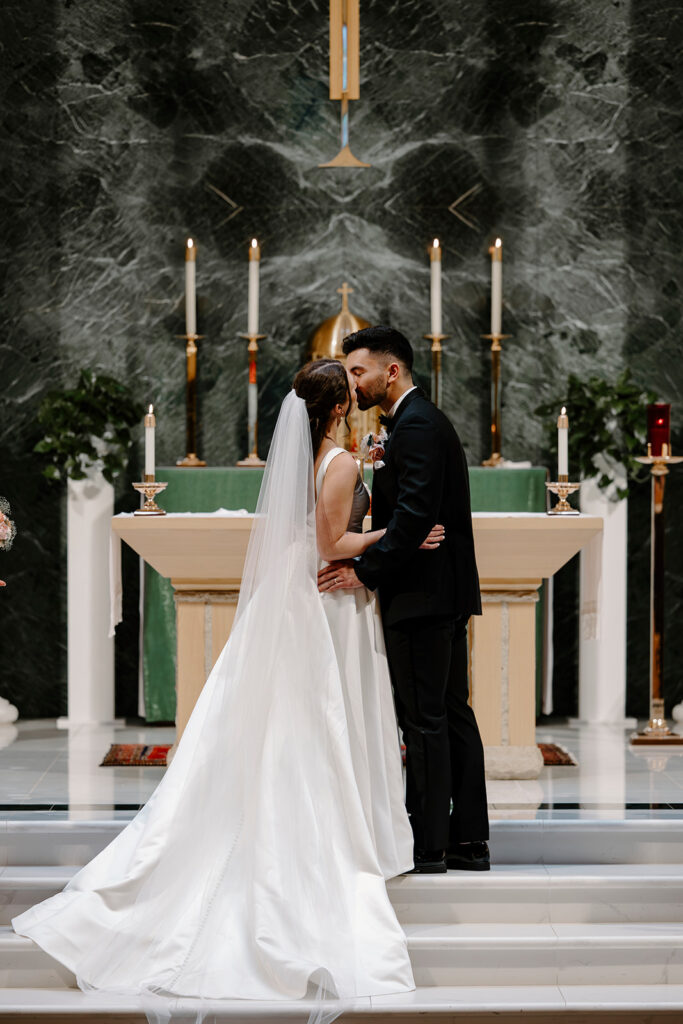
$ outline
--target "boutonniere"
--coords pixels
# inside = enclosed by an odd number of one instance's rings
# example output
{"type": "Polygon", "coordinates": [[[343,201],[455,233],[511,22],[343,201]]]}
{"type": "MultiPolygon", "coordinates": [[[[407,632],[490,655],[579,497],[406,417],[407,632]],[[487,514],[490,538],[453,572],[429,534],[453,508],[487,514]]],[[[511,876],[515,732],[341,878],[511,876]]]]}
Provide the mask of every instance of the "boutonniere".
{"type": "Polygon", "coordinates": [[[385,464],[382,460],[385,453],[385,446],[389,436],[383,426],[377,434],[370,433],[361,438],[360,449],[361,455],[364,460],[371,462],[373,466],[373,470],[381,469],[385,464]]]}

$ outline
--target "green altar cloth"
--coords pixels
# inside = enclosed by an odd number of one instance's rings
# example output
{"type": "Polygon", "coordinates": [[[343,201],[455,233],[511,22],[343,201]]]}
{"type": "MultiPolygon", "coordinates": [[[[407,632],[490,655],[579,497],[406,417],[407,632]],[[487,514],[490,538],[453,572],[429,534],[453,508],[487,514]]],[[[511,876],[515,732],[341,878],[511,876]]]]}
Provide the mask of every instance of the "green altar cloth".
{"type": "MultiPolygon", "coordinates": [[[[144,590],[143,673],[146,720],[154,722],[175,720],[176,631],[173,589],[169,580],[162,577],[149,565],[145,565],[144,590]]],[[[157,478],[168,482],[167,488],[159,498],[159,502],[167,512],[213,512],[220,508],[255,511],[263,470],[232,467],[199,468],[157,467],[157,478]]],[[[469,470],[473,511],[500,511],[543,512],[546,506],[546,468],[516,469],[493,469],[474,467],[469,470]]],[[[543,614],[541,600],[537,610],[537,696],[542,676],[542,632],[543,614]]],[[[371,483],[372,470],[367,469],[366,480],[371,483]]]]}

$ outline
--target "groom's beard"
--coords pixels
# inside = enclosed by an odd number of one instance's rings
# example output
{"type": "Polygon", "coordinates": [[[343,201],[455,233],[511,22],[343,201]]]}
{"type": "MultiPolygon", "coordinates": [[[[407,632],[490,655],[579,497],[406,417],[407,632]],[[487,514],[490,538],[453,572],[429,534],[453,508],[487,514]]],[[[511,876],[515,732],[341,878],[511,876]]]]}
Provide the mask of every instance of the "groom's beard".
{"type": "Polygon", "coordinates": [[[381,391],[377,390],[367,390],[362,392],[356,386],[356,399],[358,407],[362,412],[382,403],[386,397],[386,390],[381,391]]]}

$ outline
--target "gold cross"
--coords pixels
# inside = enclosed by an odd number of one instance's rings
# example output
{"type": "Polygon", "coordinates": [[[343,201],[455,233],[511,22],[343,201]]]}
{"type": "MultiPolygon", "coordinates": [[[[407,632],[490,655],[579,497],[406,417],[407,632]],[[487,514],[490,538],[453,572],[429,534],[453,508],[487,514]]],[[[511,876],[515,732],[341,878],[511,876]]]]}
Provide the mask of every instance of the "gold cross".
{"type": "Polygon", "coordinates": [[[354,290],[348,286],[347,282],[343,282],[342,288],[337,289],[337,293],[342,295],[342,312],[348,312],[348,296],[353,293],[354,290]]]}

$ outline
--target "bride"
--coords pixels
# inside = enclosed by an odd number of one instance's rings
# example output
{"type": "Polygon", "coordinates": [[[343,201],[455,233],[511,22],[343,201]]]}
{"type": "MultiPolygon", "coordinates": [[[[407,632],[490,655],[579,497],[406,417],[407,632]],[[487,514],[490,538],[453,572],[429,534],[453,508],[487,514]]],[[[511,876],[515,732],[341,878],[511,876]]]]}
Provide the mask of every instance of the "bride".
{"type": "Polygon", "coordinates": [[[336,446],[333,433],[352,405],[352,391],[341,363],[322,359],[302,368],[281,408],[257,505],[234,628],[204,687],[169,768],[144,808],[60,893],[13,919],[14,927],[75,973],[79,987],[147,996],[275,1000],[303,998],[314,989],[338,1000],[414,989],[406,941],[386,893],[385,879],[412,868],[412,834],[404,807],[398,740],[380,621],[374,598],[365,589],[318,594],[316,578],[318,551],[327,560],[359,554],[380,535],[360,533],[369,498],[351,456],[336,446]]]}

